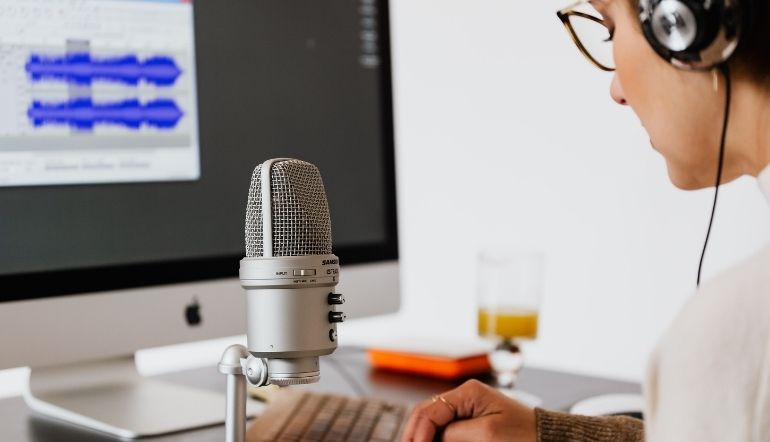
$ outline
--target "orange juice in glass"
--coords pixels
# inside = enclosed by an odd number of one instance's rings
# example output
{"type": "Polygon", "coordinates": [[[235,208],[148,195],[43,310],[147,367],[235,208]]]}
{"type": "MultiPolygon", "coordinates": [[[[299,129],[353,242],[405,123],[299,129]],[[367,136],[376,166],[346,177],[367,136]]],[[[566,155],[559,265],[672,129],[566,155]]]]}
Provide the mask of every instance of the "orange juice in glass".
{"type": "Polygon", "coordinates": [[[539,311],[542,296],[544,259],[542,253],[535,251],[526,251],[509,247],[483,250],[479,255],[477,263],[478,273],[477,295],[478,299],[477,328],[480,336],[493,341],[497,345],[489,355],[490,363],[499,390],[512,397],[528,405],[535,406],[541,402],[538,398],[515,388],[515,383],[519,372],[523,365],[523,358],[520,346],[520,342],[537,339],[539,311]]]}
{"type": "Polygon", "coordinates": [[[507,339],[534,339],[537,337],[538,325],[538,311],[524,308],[508,307],[488,308],[480,307],[478,311],[478,332],[480,336],[487,337],[497,337],[507,339]]]}

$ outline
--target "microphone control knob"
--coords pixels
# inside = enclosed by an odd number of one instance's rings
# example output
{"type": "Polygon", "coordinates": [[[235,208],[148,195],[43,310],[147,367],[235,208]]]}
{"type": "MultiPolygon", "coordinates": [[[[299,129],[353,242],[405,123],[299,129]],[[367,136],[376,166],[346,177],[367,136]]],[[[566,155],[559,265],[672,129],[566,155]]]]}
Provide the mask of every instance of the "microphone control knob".
{"type": "Polygon", "coordinates": [[[341,305],[345,303],[345,300],[344,295],[341,294],[331,293],[328,296],[328,304],[331,305],[341,305]]]}
{"type": "Polygon", "coordinates": [[[329,312],[328,317],[330,323],[342,323],[346,319],[346,315],[342,312],[329,312]]]}

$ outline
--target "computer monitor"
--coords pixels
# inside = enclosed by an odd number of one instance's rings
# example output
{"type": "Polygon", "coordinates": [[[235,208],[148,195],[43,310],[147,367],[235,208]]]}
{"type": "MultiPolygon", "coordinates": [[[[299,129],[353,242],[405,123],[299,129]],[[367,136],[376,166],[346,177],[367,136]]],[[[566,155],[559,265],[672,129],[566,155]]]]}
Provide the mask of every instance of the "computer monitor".
{"type": "Polygon", "coordinates": [[[251,172],[258,163],[271,157],[295,157],[317,164],[325,181],[332,216],[334,251],[343,262],[340,291],[347,295],[346,313],[352,318],[394,312],[399,309],[393,125],[387,0],[341,0],[336,2],[244,0],[212,1],[166,0],[0,0],[0,179],[0,368],[31,366],[27,402],[38,411],[127,437],[159,433],[222,421],[223,397],[152,383],[137,375],[132,356],[139,349],[245,333],[244,295],[237,279],[238,262],[244,255],[244,217],[251,172]],[[149,418],[154,406],[165,410],[160,420],[149,418]]]}

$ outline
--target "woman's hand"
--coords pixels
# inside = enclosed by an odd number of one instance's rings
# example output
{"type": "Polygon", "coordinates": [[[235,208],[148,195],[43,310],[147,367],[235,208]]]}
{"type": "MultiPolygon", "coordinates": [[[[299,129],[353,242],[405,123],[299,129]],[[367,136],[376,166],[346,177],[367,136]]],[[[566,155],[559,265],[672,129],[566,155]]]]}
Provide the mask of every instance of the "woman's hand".
{"type": "Polygon", "coordinates": [[[494,389],[476,380],[470,380],[457,388],[418,405],[413,411],[407,423],[402,442],[431,442],[437,439],[448,442],[475,441],[488,441],[533,442],[537,441],[535,411],[511,399],[494,389]]]}

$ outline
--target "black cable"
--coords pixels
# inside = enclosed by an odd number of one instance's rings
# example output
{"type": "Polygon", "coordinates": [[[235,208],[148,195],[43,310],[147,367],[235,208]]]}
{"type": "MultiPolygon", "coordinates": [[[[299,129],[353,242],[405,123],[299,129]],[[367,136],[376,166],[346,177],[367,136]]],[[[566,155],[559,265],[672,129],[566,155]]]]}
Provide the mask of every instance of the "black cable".
{"type": "Polygon", "coordinates": [[[702,251],[699,263],[696,284],[699,287],[700,286],[701,276],[704,259],[713,225],[720,187],[724,162],[725,144],[728,127],[731,101],[731,81],[729,69],[725,62],[718,67],[725,79],[725,105],[722,131],[720,143],[716,182],[714,197],[710,219],[707,232],[702,251]]]}
{"type": "Polygon", "coordinates": [[[334,358],[334,356],[330,356],[324,359],[329,362],[355,392],[357,396],[364,397],[368,396],[368,394],[364,388],[344,367],[341,363],[334,358]]]}

